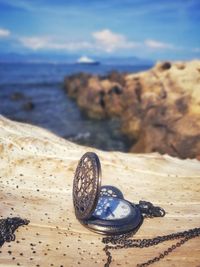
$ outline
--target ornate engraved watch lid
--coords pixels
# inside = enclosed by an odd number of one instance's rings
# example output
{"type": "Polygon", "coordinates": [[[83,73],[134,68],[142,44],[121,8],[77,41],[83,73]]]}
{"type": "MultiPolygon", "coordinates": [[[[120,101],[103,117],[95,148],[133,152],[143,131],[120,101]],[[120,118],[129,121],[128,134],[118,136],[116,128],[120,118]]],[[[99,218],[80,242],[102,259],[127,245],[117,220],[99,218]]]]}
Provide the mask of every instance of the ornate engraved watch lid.
{"type": "Polygon", "coordinates": [[[96,207],[98,200],[100,192],[101,182],[101,167],[100,162],[98,157],[95,153],[91,152],[86,152],[81,158],[76,169],[73,184],[73,200],[75,212],[76,217],[80,220],[84,220],[90,218],[94,211],[96,207]]]}

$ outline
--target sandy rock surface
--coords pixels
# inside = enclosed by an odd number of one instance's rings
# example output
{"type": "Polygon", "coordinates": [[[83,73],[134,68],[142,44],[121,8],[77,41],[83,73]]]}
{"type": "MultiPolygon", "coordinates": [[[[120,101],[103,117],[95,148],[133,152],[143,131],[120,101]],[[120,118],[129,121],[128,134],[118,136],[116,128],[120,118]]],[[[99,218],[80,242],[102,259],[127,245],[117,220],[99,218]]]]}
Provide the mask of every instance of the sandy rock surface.
{"type": "MultiPolygon", "coordinates": [[[[196,160],[182,160],[168,156],[161,156],[157,154],[130,154],[98,151],[87,147],[79,146],[62,139],[47,131],[37,127],[11,121],[0,116],[0,180],[1,200],[0,211],[1,217],[14,216],[19,216],[30,220],[30,225],[17,229],[15,242],[7,243],[0,249],[0,266],[5,267],[11,266],[38,267],[54,266],[58,267],[93,266],[104,266],[105,256],[102,250],[101,236],[90,231],[82,226],[75,218],[72,201],[72,186],[74,173],[79,159],[87,151],[94,151],[100,156],[103,174],[102,185],[114,185],[122,191],[125,198],[136,203],[140,200],[148,200],[163,207],[167,212],[165,218],[146,219],[135,237],[140,238],[149,238],[200,226],[200,163],[196,160]]],[[[153,265],[155,266],[199,267],[200,262],[200,237],[188,242],[160,262],[153,265]]],[[[119,266],[134,266],[156,256],[173,243],[170,241],[152,248],[119,250],[113,252],[113,261],[110,267],[119,266]]]]}
{"type": "Polygon", "coordinates": [[[155,67],[147,71],[134,74],[125,75],[117,74],[106,77],[102,77],[82,75],[76,75],[66,78],[65,85],[66,90],[70,96],[76,98],[78,104],[90,117],[97,118],[101,118],[117,116],[121,118],[122,125],[121,130],[131,140],[133,144],[130,151],[142,153],[155,151],[164,154],[166,153],[170,155],[182,158],[198,158],[200,154],[200,61],[192,61],[190,62],[165,62],[157,63],[155,67]]]}

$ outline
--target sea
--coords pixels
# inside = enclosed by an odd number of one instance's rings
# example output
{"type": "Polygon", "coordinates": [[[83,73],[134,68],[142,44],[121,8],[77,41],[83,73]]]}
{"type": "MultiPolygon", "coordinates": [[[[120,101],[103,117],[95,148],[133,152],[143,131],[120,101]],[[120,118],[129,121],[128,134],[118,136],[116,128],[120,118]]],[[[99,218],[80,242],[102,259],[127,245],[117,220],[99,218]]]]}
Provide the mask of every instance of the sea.
{"type": "Polygon", "coordinates": [[[68,97],[63,87],[63,83],[65,76],[81,72],[96,74],[105,75],[112,71],[129,72],[133,73],[149,69],[151,66],[117,65],[90,65],[68,64],[42,63],[0,63],[0,114],[6,117],[16,121],[24,122],[42,127],[64,138],[76,143],[93,147],[108,151],[122,151],[127,152],[129,148],[130,144],[128,139],[120,133],[120,122],[118,118],[99,120],[94,120],[89,118],[84,114],[80,110],[76,104],[76,102],[68,97]]]}

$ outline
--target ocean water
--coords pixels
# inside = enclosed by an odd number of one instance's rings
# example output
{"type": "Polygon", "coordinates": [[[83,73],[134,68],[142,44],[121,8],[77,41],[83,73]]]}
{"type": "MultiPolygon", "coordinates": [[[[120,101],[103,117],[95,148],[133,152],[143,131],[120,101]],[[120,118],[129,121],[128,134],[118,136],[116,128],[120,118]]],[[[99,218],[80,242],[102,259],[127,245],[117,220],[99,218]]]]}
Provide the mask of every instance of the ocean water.
{"type": "Polygon", "coordinates": [[[45,128],[60,136],[77,143],[99,148],[105,150],[127,151],[129,147],[129,143],[126,137],[120,134],[120,123],[118,119],[102,120],[91,120],[81,113],[75,102],[69,98],[63,89],[63,81],[65,76],[80,72],[85,72],[104,75],[113,70],[125,72],[135,72],[147,69],[150,66],[137,66],[97,65],[93,66],[85,65],[53,64],[48,63],[44,64],[29,63],[23,64],[0,63],[0,114],[17,121],[25,122],[45,128]]]}

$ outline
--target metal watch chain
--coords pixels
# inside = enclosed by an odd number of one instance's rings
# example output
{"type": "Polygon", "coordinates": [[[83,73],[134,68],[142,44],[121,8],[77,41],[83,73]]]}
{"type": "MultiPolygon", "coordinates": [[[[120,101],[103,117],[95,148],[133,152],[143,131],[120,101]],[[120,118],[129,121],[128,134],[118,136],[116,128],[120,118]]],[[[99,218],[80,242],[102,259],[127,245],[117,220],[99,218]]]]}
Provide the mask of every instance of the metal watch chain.
{"type": "Polygon", "coordinates": [[[19,218],[21,217],[17,217],[9,218],[9,217],[5,219],[0,219],[0,247],[2,247],[5,242],[10,242],[15,240],[15,235],[14,233],[18,228],[19,227],[24,225],[28,225],[30,221],[25,219],[19,218]]]}
{"type": "MultiPolygon", "coordinates": [[[[180,239],[180,241],[166,249],[163,253],[161,253],[157,256],[143,263],[137,265],[137,267],[145,267],[150,265],[161,260],[162,259],[178,247],[182,246],[184,243],[193,238],[200,236],[200,228],[193,228],[195,229],[190,229],[186,231],[169,234],[170,235],[159,236],[149,239],[129,239],[134,235],[137,230],[130,233],[123,234],[119,235],[105,237],[101,240],[105,245],[104,249],[103,249],[107,257],[107,260],[104,267],[109,267],[112,260],[112,256],[110,250],[124,249],[133,248],[143,248],[153,246],[166,241],[180,239]]],[[[131,205],[138,207],[142,214],[143,218],[163,217],[165,214],[165,210],[159,207],[155,207],[152,203],[144,201],[140,201],[137,205],[133,204],[131,205]]]]}

